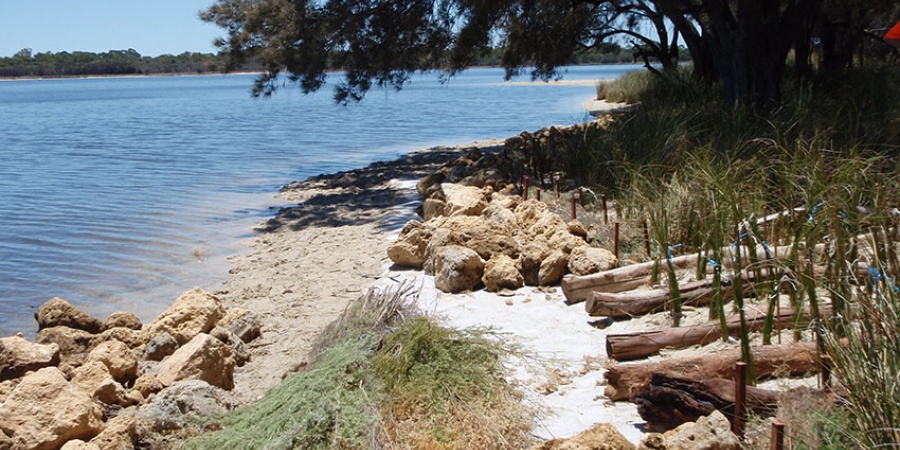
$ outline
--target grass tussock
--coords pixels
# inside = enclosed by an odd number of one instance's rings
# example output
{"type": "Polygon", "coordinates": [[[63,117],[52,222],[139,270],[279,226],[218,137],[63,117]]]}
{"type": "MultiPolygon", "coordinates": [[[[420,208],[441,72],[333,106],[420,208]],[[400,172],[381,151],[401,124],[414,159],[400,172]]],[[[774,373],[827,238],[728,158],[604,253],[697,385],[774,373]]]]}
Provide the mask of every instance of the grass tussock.
{"type": "Polygon", "coordinates": [[[388,400],[382,409],[388,440],[401,448],[454,449],[487,448],[495,449],[512,448],[523,448],[530,443],[531,412],[522,406],[521,396],[507,384],[503,376],[503,368],[496,341],[478,332],[453,330],[441,327],[426,318],[418,318],[408,321],[396,331],[385,338],[382,348],[374,358],[374,369],[384,384],[388,400]]]}
{"type": "Polygon", "coordinates": [[[501,363],[504,350],[497,341],[488,339],[479,333],[442,328],[426,317],[418,317],[407,307],[415,293],[409,284],[395,290],[371,291],[354,303],[323,334],[316,345],[317,352],[306,371],[295,375],[267,393],[259,402],[239,410],[224,419],[222,430],[188,442],[188,449],[394,449],[417,448],[450,449],[477,448],[520,448],[529,442],[530,413],[519,401],[519,394],[502,378],[501,363]]]}

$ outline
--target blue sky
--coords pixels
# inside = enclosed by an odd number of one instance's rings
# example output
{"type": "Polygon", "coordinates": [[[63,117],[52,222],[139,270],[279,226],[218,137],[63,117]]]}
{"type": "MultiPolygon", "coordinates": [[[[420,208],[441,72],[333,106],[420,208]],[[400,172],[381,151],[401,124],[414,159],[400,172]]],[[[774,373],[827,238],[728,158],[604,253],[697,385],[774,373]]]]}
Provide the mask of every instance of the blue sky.
{"type": "Polygon", "coordinates": [[[0,0],[0,57],[8,57],[26,47],[36,52],[82,51],[97,52],[133,49],[146,56],[157,56],[161,54],[177,54],[186,51],[209,53],[217,51],[211,41],[225,34],[223,30],[199,20],[196,13],[213,4],[216,0],[0,0]]]}

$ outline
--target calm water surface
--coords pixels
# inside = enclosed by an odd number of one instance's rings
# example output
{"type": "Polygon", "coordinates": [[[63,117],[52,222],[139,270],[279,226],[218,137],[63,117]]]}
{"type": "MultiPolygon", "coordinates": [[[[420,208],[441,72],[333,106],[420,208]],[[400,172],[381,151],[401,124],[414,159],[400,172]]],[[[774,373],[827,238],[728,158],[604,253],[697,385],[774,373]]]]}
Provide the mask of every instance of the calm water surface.
{"type": "MultiPolygon", "coordinates": [[[[102,319],[115,310],[134,311],[146,322],[164,310],[182,291],[198,285],[214,292],[227,277],[226,257],[241,251],[240,240],[251,236],[251,226],[273,214],[273,195],[282,184],[318,174],[354,168],[422,148],[504,137],[554,124],[571,124],[588,119],[580,104],[594,94],[593,86],[503,85],[501,70],[477,68],[441,85],[435,76],[418,77],[400,93],[373,91],[361,105],[334,106],[329,88],[308,97],[288,87],[267,101],[249,98],[251,75],[19,81],[0,82],[0,337],[20,331],[35,334],[34,310],[50,297],[61,297],[102,319]]],[[[636,66],[595,66],[571,68],[564,79],[613,78],[636,66]]]]}

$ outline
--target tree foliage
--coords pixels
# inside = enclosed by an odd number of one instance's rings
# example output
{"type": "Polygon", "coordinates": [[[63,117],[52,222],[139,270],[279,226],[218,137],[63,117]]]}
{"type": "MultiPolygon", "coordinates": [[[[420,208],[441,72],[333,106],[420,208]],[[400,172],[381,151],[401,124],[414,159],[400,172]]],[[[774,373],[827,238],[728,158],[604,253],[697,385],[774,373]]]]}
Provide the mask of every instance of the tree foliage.
{"type": "Polygon", "coordinates": [[[798,70],[809,76],[813,59],[826,73],[851,63],[862,47],[866,30],[885,26],[900,10],[889,0],[430,0],[219,0],[200,17],[225,29],[228,35],[216,42],[235,65],[251,57],[259,58],[267,72],[256,81],[253,94],[268,96],[276,90],[278,75],[283,71],[307,93],[323,87],[327,68],[337,67],[346,71],[334,95],[339,102],[360,100],[373,87],[401,89],[413,72],[439,70],[451,76],[494,52],[510,77],[528,72],[533,79],[551,79],[558,76],[557,69],[574,61],[578,54],[611,42],[632,44],[637,55],[656,62],[665,70],[677,67],[680,40],[685,43],[699,81],[720,84],[724,104],[763,107],[780,101],[780,84],[790,54],[796,55],[798,70]]]}

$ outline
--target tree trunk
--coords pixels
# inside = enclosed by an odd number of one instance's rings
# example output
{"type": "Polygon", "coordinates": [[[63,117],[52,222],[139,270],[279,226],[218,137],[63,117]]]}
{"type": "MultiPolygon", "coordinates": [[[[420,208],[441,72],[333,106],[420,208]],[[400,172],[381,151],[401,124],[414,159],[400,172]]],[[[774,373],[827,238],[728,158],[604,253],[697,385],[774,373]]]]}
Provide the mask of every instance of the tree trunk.
{"type": "MultiPolygon", "coordinates": [[[[694,357],[671,359],[663,361],[632,364],[615,364],[608,369],[605,375],[607,382],[605,394],[613,402],[632,398],[647,387],[653,374],[668,372],[678,373],[686,377],[699,379],[712,378],[734,379],[734,364],[742,359],[740,349],[732,350],[694,357]]],[[[783,376],[795,376],[816,373],[821,370],[815,341],[780,345],[758,346],[752,351],[756,375],[760,378],[767,378],[777,373],[783,376]]]]}
{"type": "MultiPolygon", "coordinates": [[[[728,417],[734,417],[735,389],[734,381],[718,378],[700,380],[673,373],[657,373],[652,376],[648,386],[634,397],[634,401],[638,406],[638,412],[652,431],[663,432],[687,422],[694,422],[701,417],[707,416],[716,410],[720,410],[728,417]]],[[[775,412],[780,396],[780,392],[748,386],[746,390],[746,407],[760,416],[769,416],[775,412]]]]}
{"type": "MultiPolygon", "coordinates": [[[[644,332],[613,334],[606,335],[606,348],[608,357],[620,361],[639,359],[652,355],[665,348],[682,348],[694,345],[704,345],[723,337],[720,321],[713,321],[705,324],[696,326],[644,332]]],[[[774,327],[778,328],[791,327],[805,327],[811,321],[811,315],[807,313],[798,318],[796,312],[789,308],[782,308],[779,314],[773,318],[774,327]]],[[[766,315],[761,312],[751,312],[746,319],[749,332],[759,331],[763,329],[766,321],[766,315]]],[[[737,317],[729,319],[726,323],[729,335],[737,333],[740,328],[740,321],[737,317]]],[[[820,314],[826,316],[830,314],[830,308],[823,308],[820,314]]]]}

